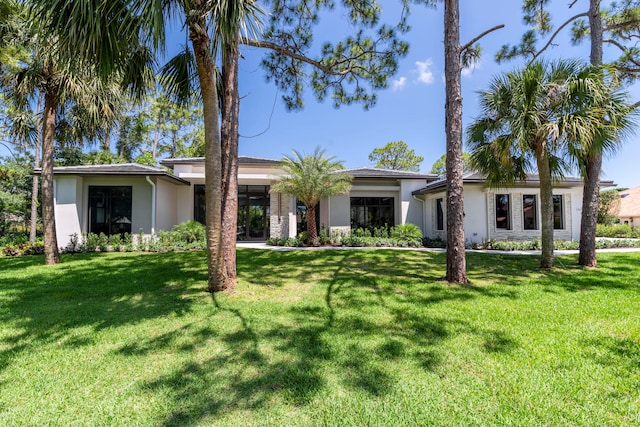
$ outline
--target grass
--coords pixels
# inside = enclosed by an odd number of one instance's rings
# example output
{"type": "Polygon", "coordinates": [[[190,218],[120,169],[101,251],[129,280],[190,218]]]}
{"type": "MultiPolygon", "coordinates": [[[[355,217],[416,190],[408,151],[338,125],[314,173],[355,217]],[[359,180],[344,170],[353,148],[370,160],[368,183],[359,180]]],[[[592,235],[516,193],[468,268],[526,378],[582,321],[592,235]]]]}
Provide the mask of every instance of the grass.
{"type": "Polygon", "coordinates": [[[235,293],[212,296],[206,292],[206,265],[204,252],[66,255],[59,266],[44,267],[42,257],[0,258],[0,425],[159,425],[254,426],[518,425],[640,425],[640,253],[600,254],[598,270],[583,270],[576,265],[576,256],[560,257],[561,267],[546,273],[537,269],[538,257],[474,253],[467,256],[472,287],[452,286],[443,281],[444,253],[383,250],[282,252],[238,249],[239,284],[235,293]]]}

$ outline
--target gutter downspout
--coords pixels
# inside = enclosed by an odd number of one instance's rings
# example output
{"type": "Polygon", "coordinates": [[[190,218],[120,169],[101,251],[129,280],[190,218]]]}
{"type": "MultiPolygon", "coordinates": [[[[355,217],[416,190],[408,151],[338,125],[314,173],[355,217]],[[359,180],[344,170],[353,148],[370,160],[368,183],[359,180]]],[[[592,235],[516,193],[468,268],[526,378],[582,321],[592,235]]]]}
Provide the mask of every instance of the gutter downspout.
{"type": "Polygon", "coordinates": [[[145,177],[147,182],[152,186],[152,195],[151,218],[151,235],[153,236],[155,233],[156,211],[156,184],[152,181],[151,180],[147,174],[145,177]]]}
{"type": "Polygon", "coordinates": [[[412,194],[412,198],[422,204],[422,217],[423,225],[422,223],[423,236],[427,237],[426,236],[426,216],[425,205],[425,201],[416,197],[416,196],[412,194]]]}

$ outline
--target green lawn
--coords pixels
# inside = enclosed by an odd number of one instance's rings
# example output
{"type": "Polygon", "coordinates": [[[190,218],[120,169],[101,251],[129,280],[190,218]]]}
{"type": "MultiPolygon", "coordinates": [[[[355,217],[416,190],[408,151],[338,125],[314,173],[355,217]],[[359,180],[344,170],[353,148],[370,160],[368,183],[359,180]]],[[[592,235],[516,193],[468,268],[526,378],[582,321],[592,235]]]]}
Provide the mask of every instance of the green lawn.
{"type": "Polygon", "coordinates": [[[575,256],[558,258],[560,267],[550,273],[537,270],[538,257],[469,253],[470,288],[443,283],[445,256],[441,253],[383,250],[281,252],[238,249],[239,286],[234,294],[213,295],[206,293],[206,266],[204,252],[133,254],[120,253],[67,255],[60,266],[44,267],[42,257],[0,258],[0,425],[109,425],[298,426],[549,425],[640,425],[640,253],[601,254],[598,270],[581,270],[575,256]]]}

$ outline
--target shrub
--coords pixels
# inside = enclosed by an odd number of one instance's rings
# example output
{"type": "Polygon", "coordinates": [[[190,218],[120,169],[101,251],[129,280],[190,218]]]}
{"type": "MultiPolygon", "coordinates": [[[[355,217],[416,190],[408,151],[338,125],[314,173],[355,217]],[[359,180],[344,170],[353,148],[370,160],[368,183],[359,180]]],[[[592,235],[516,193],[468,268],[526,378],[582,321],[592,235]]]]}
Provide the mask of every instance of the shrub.
{"type": "Polygon", "coordinates": [[[600,237],[619,238],[640,238],[640,231],[632,228],[627,224],[606,225],[602,224],[597,224],[596,229],[596,236],[600,237]]]}
{"type": "Polygon", "coordinates": [[[173,227],[172,231],[176,233],[180,241],[187,243],[202,242],[206,241],[206,227],[202,224],[196,221],[188,221],[177,225],[173,227]]]}
{"type": "Polygon", "coordinates": [[[122,235],[120,234],[116,234],[109,236],[109,244],[111,247],[113,251],[120,252],[122,248],[123,240],[122,235]]]}
{"type": "Polygon", "coordinates": [[[409,246],[416,247],[422,245],[422,232],[418,226],[414,224],[410,223],[403,224],[397,225],[391,229],[390,233],[390,237],[396,241],[403,246],[409,246]]]}
{"type": "Polygon", "coordinates": [[[426,237],[425,236],[422,240],[422,245],[426,247],[433,248],[446,248],[446,242],[443,240],[439,238],[433,239],[426,237]]]}
{"type": "Polygon", "coordinates": [[[331,243],[331,238],[329,232],[327,228],[322,227],[319,232],[318,235],[319,243],[322,245],[327,245],[331,243]]]}

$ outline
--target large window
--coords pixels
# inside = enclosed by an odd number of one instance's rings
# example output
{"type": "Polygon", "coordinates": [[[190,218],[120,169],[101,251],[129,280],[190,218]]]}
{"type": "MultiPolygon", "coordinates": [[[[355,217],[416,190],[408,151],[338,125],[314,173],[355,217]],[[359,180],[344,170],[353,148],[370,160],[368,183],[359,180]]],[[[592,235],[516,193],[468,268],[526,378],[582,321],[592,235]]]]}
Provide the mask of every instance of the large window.
{"type": "Polygon", "coordinates": [[[351,228],[367,228],[372,229],[378,227],[391,227],[395,225],[394,216],[394,197],[351,197],[350,202],[350,210],[351,228]]]}
{"type": "Polygon", "coordinates": [[[205,214],[206,210],[205,197],[205,185],[194,185],[194,220],[199,222],[204,225],[206,222],[205,214]]]}
{"type": "Polygon", "coordinates": [[[443,198],[440,198],[436,199],[436,229],[439,230],[444,230],[444,215],[443,202],[443,198]]]}
{"type": "Polygon", "coordinates": [[[553,195],[553,219],[554,229],[564,229],[563,201],[563,195],[553,195]]]}
{"type": "Polygon", "coordinates": [[[538,230],[537,215],[537,200],[536,195],[523,195],[523,226],[524,230],[538,230]]]}
{"type": "Polygon", "coordinates": [[[89,232],[97,234],[102,233],[109,235],[131,233],[132,207],[132,187],[128,186],[89,186],[89,232]]]}
{"type": "MultiPolygon", "coordinates": [[[[269,232],[270,203],[269,186],[263,185],[238,185],[237,236],[238,240],[259,239],[267,239],[269,232]]],[[[194,220],[204,224],[206,221],[205,189],[204,185],[194,185],[194,220]]]]}
{"type": "Polygon", "coordinates": [[[496,227],[498,229],[504,229],[511,230],[510,198],[509,194],[497,194],[495,197],[496,227]]]}

